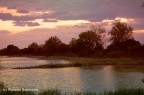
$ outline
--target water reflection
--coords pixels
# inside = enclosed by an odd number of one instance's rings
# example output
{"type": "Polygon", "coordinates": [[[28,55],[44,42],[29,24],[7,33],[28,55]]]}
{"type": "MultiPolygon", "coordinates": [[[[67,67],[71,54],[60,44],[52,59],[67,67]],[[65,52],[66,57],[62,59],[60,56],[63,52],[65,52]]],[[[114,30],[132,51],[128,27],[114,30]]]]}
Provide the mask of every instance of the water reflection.
{"type": "Polygon", "coordinates": [[[115,75],[113,68],[113,66],[105,66],[104,68],[103,66],[103,70],[104,82],[104,86],[106,90],[114,91],[115,89],[114,79],[115,81],[114,77],[115,75]]]}
{"type": "MultiPolygon", "coordinates": [[[[4,69],[0,70],[0,82],[2,82],[8,87],[13,88],[11,87],[26,88],[46,89],[51,88],[56,88],[66,92],[74,91],[78,91],[78,92],[82,91],[86,91],[97,92],[97,93],[102,92],[105,90],[112,90],[110,91],[116,90],[122,88],[144,88],[144,83],[142,83],[142,79],[144,78],[144,74],[143,72],[139,72],[136,70],[131,68],[131,71],[123,70],[117,70],[119,69],[112,66],[97,66],[95,67],[75,68],[73,67],[69,68],[49,69],[23,69],[19,70],[13,69],[4,69]]],[[[38,61],[37,59],[28,59],[32,62],[34,62],[33,64],[38,61]],[[37,60],[37,61],[33,61],[33,60],[37,60]]],[[[140,68],[142,68],[142,66],[138,67],[137,65],[137,69],[140,68]]],[[[5,66],[10,63],[5,63],[4,67],[5,66]]],[[[25,62],[25,58],[24,57],[23,63],[25,62]]],[[[17,64],[23,64],[18,62],[17,64]]],[[[3,61],[5,60],[6,62],[6,59],[3,59],[3,61]]],[[[21,61],[19,62],[22,62],[22,59],[20,59],[21,61]]],[[[11,63],[9,64],[13,64],[15,63],[11,63]]],[[[11,60],[15,61],[14,59],[11,60]]]]}
{"type": "Polygon", "coordinates": [[[0,65],[4,67],[5,68],[10,68],[21,67],[25,67],[34,66],[48,64],[69,64],[70,62],[71,61],[63,60],[39,60],[36,58],[21,57],[10,57],[4,56],[6,57],[0,57],[0,65]]]}

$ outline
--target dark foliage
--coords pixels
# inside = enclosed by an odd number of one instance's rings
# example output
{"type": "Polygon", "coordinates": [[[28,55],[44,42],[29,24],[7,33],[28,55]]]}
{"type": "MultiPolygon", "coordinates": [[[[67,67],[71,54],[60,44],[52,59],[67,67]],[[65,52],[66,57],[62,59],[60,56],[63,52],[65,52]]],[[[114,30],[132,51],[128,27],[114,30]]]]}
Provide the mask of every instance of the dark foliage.
{"type": "Polygon", "coordinates": [[[0,54],[7,55],[14,55],[18,54],[19,50],[20,49],[16,46],[12,45],[8,45],[7,48],[1,49],[0,54]]]}
{"type": "Polygon", "coordinates": [[[92,29],[88,31],[84,32],[80,34],[78,39],[72,38],[71,42],[70,43],[70,47],[72,52],[77,54],[81,56],[87,56],[96,55],[94,54],[98,55],[102,50],[103,52],[103,41],[102,37],[103,39],[103,33],[104,35],[105,31],[104,29],[100,27],[96,27],[92,26],[92,29]]]}
{"type": "Polygon", "coordinates": [[[133,29],[133,28],[129,26],[125,23],[121,22],[117,22],[117,24],[116,22],[109,33],[111,36],[110,41],[112,41],[112,43],[119,43],[125,41],[129,39],[133,39],[132,33],[133,29]]]}

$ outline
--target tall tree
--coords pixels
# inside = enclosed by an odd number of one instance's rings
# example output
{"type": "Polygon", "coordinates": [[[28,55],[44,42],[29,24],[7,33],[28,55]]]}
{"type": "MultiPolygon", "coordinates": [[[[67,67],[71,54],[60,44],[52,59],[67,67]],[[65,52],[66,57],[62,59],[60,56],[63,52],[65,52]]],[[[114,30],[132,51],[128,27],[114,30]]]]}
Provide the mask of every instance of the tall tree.
{"type": "Polygon", "coordinates": [[[8,55],[13,55],[18,54],[19,48],[17,46],[13,45],[8,45],[6,49],[8,55]]]}
{"type": "Polygon", "coordinates": [[[126,23],[122,22],[116,22],[112,28],[113,29],[109,32],[111,36],[110,41],[112,41],[112,43],[119,43],[125,41],[129,39],[133,39],[132,33],[133,29],[133,28],[127,25],[126,23]]]}
{"type": "Polygon", "coordinates": [[[51,37],[45,42],[44,49],[47,53],[48,55],[52,55],[58,53],[59,48],[62,43],[60,39],[56,36],[52,37],[51,37]]]}
{"type": "Polygon", "coordinates": [[[39,50],[39,47],[37,43],[34,42],[32,43],[28,46],[28,52],[31,54],[38,54],[39,53],[38,48],[39,50]]]}
{"type": "Polygon", "coordinates": [[[37,48],[38,46],[38,44],[34,42],[32,43],[27,47],[30,48],[37,48]]]}
{"type": "Polygon", "coordinates": [[[84,32],[83,32],[80,34],[78,39],[76,40],[77,39],[72,39],[70,43],[70,47],[71,47],[73,51],[80,53],[82,55],[90,55],[95,53],[103,49],[103,43],[102,38],[103,40],[103,35],[105,32],[105,31],[102,27],[98,26],[100,27],[96,27],[92,26],[91,30],[84,32]]]}
{"type": "Polygon", "coordinates": [[[72,38],[69,44],[70,50],[72,53],[77,53],[79,51],[77,47],[77,39],[76,38],[72,38]]]}

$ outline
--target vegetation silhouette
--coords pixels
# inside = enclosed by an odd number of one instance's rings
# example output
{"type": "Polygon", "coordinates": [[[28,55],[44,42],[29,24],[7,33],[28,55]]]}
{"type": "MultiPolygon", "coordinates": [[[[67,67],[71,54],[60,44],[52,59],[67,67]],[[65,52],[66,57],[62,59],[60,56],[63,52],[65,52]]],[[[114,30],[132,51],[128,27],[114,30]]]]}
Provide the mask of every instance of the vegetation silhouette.
{"type": "Polygon", "coordinates": [[[30,44],[27,48],[19,49],[17,46],[13,45],[9,45],[5,48],[0,50],[0,55],[2,55],[15,56],[13,55],[20,56],[28,55],[37,56],[75,56],[94,57],[113,57],[111,58],[118,57],[144,57],[144,43],[143,45],[138,41],[135,40],[132,34],[133,34],[133,28],[125,23],[123,22],[115,22],[113,26],[111,30],[112,31],[106,32],[104,28],[100,26],[94,27],[96,26],[91,26],[90,30],[88,30],[86,31],[81,33],[77,39],[76,38],[72,38],[69,44],[66,44],[61,41],[57,36],[50,37],[43,45],[39,45],[35,42],[30,44]],[[104,47],[105,43],[105,40],[107,35],[109,35],[110,36],[108,41],[110,41],[110,44],[106,47],[104,47]]]}
{"type": "Polygon", "coordinates": [[[122,22],[117,22],[117,24],[116,22],[109,33],[111,37],[110,39],[112,42],[112,44],[119,43],[130,39],[134,39],[133,38],[132,34],[133,28],[127,25],[126,23],[122,22]]]}
{"type": "Polygon", "coordinates": [[[104,91],[104,93],[88,92],[90,91],[82,92],[67,92],[69,93],[65,92],[60,91],[62,90],[54,89],[49,89],[41,91],[35,92],[37,91],[22,91],[24,90],[18,91],[12,91],[10,90],[6,87],[5,86],[3,83],[0,83],[0,95],[144,95],[144,90],[140,88],[134,89],[121,89],[114,91],[104,91]]]}
{"type": "Polygon", "coordinates": [[[103,45],[102,39],[103,35],[105,32],[105,30],[103,28],[99,27],[98,28],[92,27],[92,29],[87,31],[80,34],[78,39],[74,39],[74,38],[72,39],[69,45],[70,45],[72,52],[82,56],[87,56],[94,55],[96,52],[97,54],[104,50],[103,45]]]}

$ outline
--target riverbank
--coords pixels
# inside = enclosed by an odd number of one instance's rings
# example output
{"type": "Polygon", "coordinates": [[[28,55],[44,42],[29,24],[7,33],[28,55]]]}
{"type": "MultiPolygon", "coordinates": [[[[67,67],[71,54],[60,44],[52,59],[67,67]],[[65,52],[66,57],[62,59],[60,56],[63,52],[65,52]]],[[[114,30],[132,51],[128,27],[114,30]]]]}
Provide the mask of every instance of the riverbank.
{"type": "Polygon", "coordinates": [[[12,69],[26,69],[41,68],[57,68],[72,67],[84,67],[91,66],[95,66],[112,65],[117,66],[121,65],[119,66],[127,65],[125,66],[134,65],[144,65],[144,59],[140,58],[115,58],[116,59],[108,58],[104,58],[100,59],[96,58],[90,58],[74,57],[69,57],[57,56],[47,57],[42,56],[38,57],[30,57],[33,58],[37,58],[39,60],[65,60],[71,62],[68,64],[62,64],[64,63],[56,64],[52,64],[54,63],[41,65],[36,66],[24,67],[17,67],[12,69]]]}

